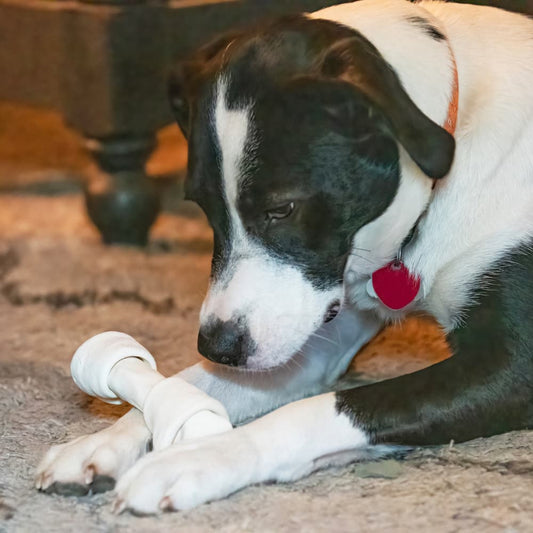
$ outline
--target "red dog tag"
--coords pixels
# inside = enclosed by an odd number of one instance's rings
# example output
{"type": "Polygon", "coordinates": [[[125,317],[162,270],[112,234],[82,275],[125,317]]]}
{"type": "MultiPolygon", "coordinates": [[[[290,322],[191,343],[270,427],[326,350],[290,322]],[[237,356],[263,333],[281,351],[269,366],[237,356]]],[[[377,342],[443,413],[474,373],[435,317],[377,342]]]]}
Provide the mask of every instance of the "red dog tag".
{"type": "Polygon", "coordinates": [[[414,277],[409,271],[402,261],[395,260],[372,274],[372,286],[375,294],[384,305],[393,310],[399,310],[405,307],[409,304],[414,301],[419,291],[421,282],[419,277],[414,277]]]}

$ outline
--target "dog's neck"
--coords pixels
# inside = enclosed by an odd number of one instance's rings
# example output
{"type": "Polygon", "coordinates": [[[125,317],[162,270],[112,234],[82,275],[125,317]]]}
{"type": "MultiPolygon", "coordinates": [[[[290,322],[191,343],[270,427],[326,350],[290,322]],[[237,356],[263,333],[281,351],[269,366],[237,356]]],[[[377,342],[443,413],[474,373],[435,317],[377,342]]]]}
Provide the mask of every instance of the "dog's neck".
{"type": "MultiPolygon", "coordinates": [[[[448,107],[448,112],[443,127],[450,135],[455,136],[458,117],[459,105],[459,81],[457,64],[453,50],[448,42],[453,71],[453,82],[451,95],[448,107]]],[[[404,247],[412,243],[413,238],[416,234],[418,225],[429,207],[429,201],[424,210],[417,219],[414,225],[402,242],[399,251],[396,255],[397,260],[401,261],[404,247]]],[[[434,189],[437,183],[437,180],[432,180],[432,189],[434,189]]]]}

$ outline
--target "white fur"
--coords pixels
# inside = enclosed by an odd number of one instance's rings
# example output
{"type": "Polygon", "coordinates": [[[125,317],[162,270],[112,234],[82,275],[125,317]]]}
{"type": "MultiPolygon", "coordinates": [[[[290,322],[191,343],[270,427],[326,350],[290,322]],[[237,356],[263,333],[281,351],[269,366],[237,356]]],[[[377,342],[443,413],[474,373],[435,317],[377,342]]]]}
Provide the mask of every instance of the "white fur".
{"type": "Polygon", "coordinates": [[[226,100],[226,94],[228,82],[224,76],[218,80],[217,88],[215,113],[214,117],[215,123],[215,129],[220,150],[220,164],[226,200],[226,205],[230,215],[232,236],[232,242],[243,247],[247,244],[244,230],[238,213],[237,206],[239,187],[241,180],[241,166],[244,162],[244,150],[251,137],[251,127],[250,122],[251,110],[249,105],[236,109],[229,109],[226,100]]]}
{"type": "Polygon", "coordinates": [[[244,106],[238,109],[229,109],[226,100],[227,79],[223,76],[218,82],[215,108],[214,123],[220,150],[220,165],[223,179],[225,199],[231,223],[230,256],[223,272],[216,272],[216,280],[212,283],[202,306],[200,320],[205,325],[215,318],[224,321],[245,317],[250,336],[257,349],[245,365],[250,369],[266,369],[285,363],[300,349],[312,333],[320,326],[331,303],[342,298],[343,292],[340,286],[327,290],[317,290],[297,267],[269,255],[267,251],[251,241],[243,227],[237,205],[242,175],[242,166],[253,158],[253,152],[247,149],[253,142],[252,110],[250,106],[244,106]]]}
{"type": "Polygon", "coordinates": [[[232,275],[226,286],[221,290],[217,290],[217,283],[211,288],[202,308],[202,317],[207,316],[207,321],[212,314],[224,321],[236,316],[245,316],[249,333],[257,348],[253,355],[248,358],[245,366],[250,369],[265,369],[277,366],[286,362],[298,351],[309,337],[322,323],[328,307],[332,301],[342,299],[342,290],[340,286],[333,289],[320,291],[315,289],[298,268],[271,258],[258,247],[253,256],[240,256],[232,268],[232,275]]]}
{"type": "Polygon", "coordinates": [[[141,513],[154,513],[162,509],[186,510],[206,502],[224,497],[250,484],[268,481],[292,481],[310,473],[318,468],[353,460],[358,449],[363,453],[369,439],[362,431],[354,427],[346,415],[336,413],[334,393],[329,393],[287,405],[247,425],[225,434],[171,446],[165,450],[153,453],[140,460],[118,483],[116,510],[131,509],[141,513]]]}

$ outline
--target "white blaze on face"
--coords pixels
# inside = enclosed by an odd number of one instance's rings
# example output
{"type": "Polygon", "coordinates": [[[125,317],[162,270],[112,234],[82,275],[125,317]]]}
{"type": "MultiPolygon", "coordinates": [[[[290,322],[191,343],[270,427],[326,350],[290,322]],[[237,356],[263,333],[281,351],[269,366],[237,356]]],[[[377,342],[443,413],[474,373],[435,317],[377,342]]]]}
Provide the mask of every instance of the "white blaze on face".
{"type": "Polygon", "coordinates": [[[250,124],[250,105],[235,109],[229,109],[226,102],[226,94],[228,82],[224,77],[218,81],[215,114],[215,129],[220,150],[220,164],[227,207],[229,212],[231,223],[234,238],[244,239],[244,232],[237,209],[238,194],[241,175],[241,166],[243,162],[243,156],[247,143],[251,140],[252,134],[250,124]]]}
{"type": "Polygon", "coordinates": [[[226,205],[230,219],[230,245],[229,259],[210,287],[201,309],[200,319],[202,326],[216,319],[225,321],[245,319],[254,349],[247,361],[247,367],[258,369],[270,368],[288,361],[303,345],[312,333],[320,327],[330,304],[342,296],[342,288],[323,290],[316,289],[305,277],[300,269],[269,255],[267,251],[248,237],[241,221],[237,206],[242,176],[241,170],[246,164],[245,157],[253,156],[244,150],[253,143],[253,129],[251,125],[251,105],[229,109],[226,100],[227,78],[221,78],[218,83],[215,108],[214,125],[220,149],[220,161],[226,205]]]}

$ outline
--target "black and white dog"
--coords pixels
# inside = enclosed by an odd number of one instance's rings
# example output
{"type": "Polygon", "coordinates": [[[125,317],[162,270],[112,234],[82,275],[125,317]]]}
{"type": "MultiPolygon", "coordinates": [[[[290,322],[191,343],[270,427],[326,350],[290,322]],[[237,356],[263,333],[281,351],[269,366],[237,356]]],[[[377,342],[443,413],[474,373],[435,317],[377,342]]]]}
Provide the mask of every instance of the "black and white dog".
{"type": "Polygon", "coordinates": [[[399,445],[424,445],[460,441],[533,426],[533,231],[533,20],[491,8],[426,1],[415,4],[400,0],[362,0],[329,8],[310,15],[287,17],[253,31],[242,31],[215,41],[178,68],[170,89],[177,120],[189,140],[189,171],[186,194],[203,208],[213,229],[215,243],[210,287],[201,311],[199,350],[209,360],[183,371],[180,375],[224,403],[235,425],[247,422],[228,433],[172,446],[142,457],[151,438],[140,413],[133,410],[107,430],[52,449],[48,455],[47,485],[76,484],[97,489],[99,476],[117,477],[118,508],[148,513],[163,509],[187,509],[258,482],[295,480],[323,466],[343,463],[399,445]],[[423,371],[338,393],[329,392],[333,383],[346,370],[354,354],[381,329],[384,323],[414,310],[433,314],[446,331],[455,356],[423,371]]]}

